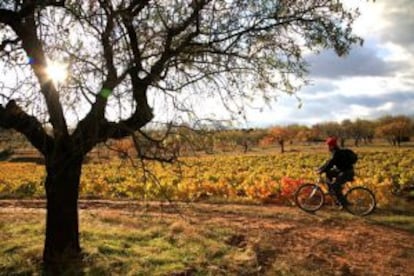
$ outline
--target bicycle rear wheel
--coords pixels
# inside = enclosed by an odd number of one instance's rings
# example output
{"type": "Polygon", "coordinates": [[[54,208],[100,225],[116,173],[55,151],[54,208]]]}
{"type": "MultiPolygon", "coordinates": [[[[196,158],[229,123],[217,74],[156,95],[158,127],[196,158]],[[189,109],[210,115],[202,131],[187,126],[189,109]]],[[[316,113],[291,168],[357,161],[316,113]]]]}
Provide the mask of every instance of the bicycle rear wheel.
{"type": "Polygon", "coordinates": [[[325,198],[324,199],[324,194],[320,187],[317,185],[310,183],[306,183],[299,187],[297,191],[295,193],[295,201],[298,207],[305,211],[309,212],[313,212],[318,210],[323,206],[325,198]]]}
{"type": "Polygon", "coordinates": [[[373,212],[376,206],[376,200],[374,194],[368,188],[362,187],[354,187],[345,193],[345,197],[347,201],[347,205],[345,207],[346,210],[352,214],[360,216],[364,216],[368,215],[373,212]]]}

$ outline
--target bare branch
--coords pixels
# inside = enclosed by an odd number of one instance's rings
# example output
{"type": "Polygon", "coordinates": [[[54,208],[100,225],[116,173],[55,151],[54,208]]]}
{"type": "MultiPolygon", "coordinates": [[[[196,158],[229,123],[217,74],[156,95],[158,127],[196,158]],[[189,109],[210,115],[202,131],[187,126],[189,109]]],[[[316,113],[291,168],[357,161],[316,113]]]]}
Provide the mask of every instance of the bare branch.
{"type": "Polygon", "coordinates": [[[16,19],[17,15],[15,12],[8,10],[4,9],[0,9],[0,23],[2,23],[6,25],[12,26],[12,25],[16,24],[16,19]]]}
{"type": "Polygon", "coordinates": [[[167,38],[165,39],[164,50],[161,56],[156,63],[152,66],[150,74],[147,78],[148,78],[152,81],[156,80],[161,74],[164,69],[165,65],[171,57],[176,55],[180,53],[191,41],[195,37],[200,33],[199,24],[199,13],[209,1],[207,0],[200,1],[194,0],[192,5],[193,11],[191,15],[179,25],[172,28],[168,28],[167,38]],[[189,33],[181,42],[176,49],[171,49],[173,38],[183,32],[193,24],[194,22],[196,26],[196,30],[189,33]]]}
{"type": "Polygon", "coordinates": [[[54,128],[54,134],[56,138],[62,137],[66,137],[68,133],[67,127],[58,93],[46,74],[45,69],[47,65],[42,43],[39,39],[37,34],[34,11],[36,2],[24,2],[25,4],[21,11],[17,13],[9,11],[0,10],[0,18],[1,22],[7,24],[14,30],[18,37],[22,42],[22,46],[28,56],[34,59],[34,61],[31,65],[34,72],[39,81],[41,87],[41,91],[46,100],[50,116],[51,122],[54,128]]]}
{"type": "Polygon", "coordinates": [[[18,106],[14,100],[12,100],[7,103],[6,107],[0,106],[0,126],[7,129],[11,128],[25,135],[35,148],[39,150],[45,156],[49,151],[53,144],[53,140],[45,131],[43,127],[39,121],[33,116],[31,116],[26,113],[18,106]]]}
{"type": "Polygon", "coordinates": [[[16,39],[6,39],[1,42],[0,47],[0,51],[2,51],[9,45],[16,45],[18,44],[20,40],[19,38],[14,38],[16,39]]]}

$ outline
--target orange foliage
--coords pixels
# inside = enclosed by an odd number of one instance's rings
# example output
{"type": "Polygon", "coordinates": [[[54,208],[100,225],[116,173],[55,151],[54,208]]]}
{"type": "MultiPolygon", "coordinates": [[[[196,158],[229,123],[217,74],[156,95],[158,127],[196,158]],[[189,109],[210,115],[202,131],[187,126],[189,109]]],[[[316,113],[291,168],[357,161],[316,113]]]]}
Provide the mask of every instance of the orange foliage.
{"type": "Polygon", "coordinates": [[[289,202],[293,203],[293,196],[295,192],[305,181],[301,179],[295,179],[284,176],[284,177],[281,178],[280,183],[281,181],[280,196],[286,200],[291,201],[289,202]]]}
{"type": "Polygon", "coordinates": [[[135,150],[135,147],[133,142],[132,139],[126,138],[127,139],[116,140],[113,142],[112,147],[120,156],[121,157],[122,157],[129,155],[133,156],[132,155],[135,150]]]}
{"type": "Polygon", "coordinates": [[[286,128],[282,127],[274,127],[269,129],[268,135],[263,138],[260,142],[261,145],[265,146],[270,145],[275,143],[279,143],[280,144],[289,139],[292,138],[292,134],[290,130],[286,128]]]}

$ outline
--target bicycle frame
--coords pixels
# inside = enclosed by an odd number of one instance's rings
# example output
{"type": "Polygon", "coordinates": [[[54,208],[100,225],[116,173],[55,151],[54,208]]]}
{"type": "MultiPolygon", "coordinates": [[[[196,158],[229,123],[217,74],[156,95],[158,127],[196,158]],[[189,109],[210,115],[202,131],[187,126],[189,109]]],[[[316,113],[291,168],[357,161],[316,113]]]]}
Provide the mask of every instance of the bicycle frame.
{"type": "Polygon", "coordinates": [[[331,184],[327,178],[320,175],[316,180],[314,183],[322,190],[325,195],[330,194],[328,195],[333,195],[333,192],[332,194],[330,189],[329,189],[331,184]]]}
{"type": "MultiPolygon", "coordinates": [[[[327,195],[326,194],[335,196],[335,195],[330,189],[330,185],[334,184],[331,182],[325,177],[321,175],[316,179],[315,184],[321,188],[325,195],[327,195]]],[[[349,185],[351,182],[347,181],[344,185],[343,183],[343,188],[346,188],[349,189],[353,187],[349,185]]]]}

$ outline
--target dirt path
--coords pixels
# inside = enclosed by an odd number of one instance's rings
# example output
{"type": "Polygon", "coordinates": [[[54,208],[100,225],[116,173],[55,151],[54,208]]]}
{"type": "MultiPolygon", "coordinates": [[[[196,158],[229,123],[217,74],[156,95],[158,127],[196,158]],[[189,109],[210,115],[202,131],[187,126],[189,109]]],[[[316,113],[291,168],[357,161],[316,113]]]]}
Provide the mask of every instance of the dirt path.
{"type": "MultiPolygon", "coordinates": [[[[375,216],[366,218],[357,218],[336,210],[322,211],[312,215],[291,207],[223,204],[182,203],[172,204],[147,202],[139,203],[128,201],[80,201],[79,205],[81,210],[95,212],[132,212],[136,215],[177,217],[189,221],[195,225],[223,226],[234,229],[234,234],[228,242],[237,249],[250,247],[260,268],[259,275],[281,275],[280,270],[293,275],[305,275],[303,271],[313,271],[315,275],[414,275],[414,234],[408,231],[386,226],[378,225],[375,216]]],[[[0,200],[0,210],[23,209],[44,209],[45,202],[41,200],[0,200]]]]}

